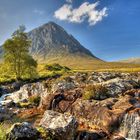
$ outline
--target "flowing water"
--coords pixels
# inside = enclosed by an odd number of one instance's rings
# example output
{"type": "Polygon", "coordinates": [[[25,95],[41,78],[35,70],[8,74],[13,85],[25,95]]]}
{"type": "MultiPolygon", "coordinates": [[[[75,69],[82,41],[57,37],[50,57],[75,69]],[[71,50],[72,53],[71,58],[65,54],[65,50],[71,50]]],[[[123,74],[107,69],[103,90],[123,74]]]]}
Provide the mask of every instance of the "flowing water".
{"type": "Polygon", "coordinates": [[[123,120],[122,125],[120,129],[121,134],[126,138],[129,140],[140,140],[140,115],[139,117],[138,113],[129,113],[125,115],[123,120]]]}
{"type": "Polygon", "coordinates": [[[137,109],[137,112],[134,111],[134,112],[129,113],[125,114],[124,118],[123,119],[122,124],[120,128],[120,133],[128,140],[140,140],[140,99],[139,101],[140,96],[139,93],[136,93],[135,96],[135,101],[133,105],[134,105],[135,109],[137,109]]]}

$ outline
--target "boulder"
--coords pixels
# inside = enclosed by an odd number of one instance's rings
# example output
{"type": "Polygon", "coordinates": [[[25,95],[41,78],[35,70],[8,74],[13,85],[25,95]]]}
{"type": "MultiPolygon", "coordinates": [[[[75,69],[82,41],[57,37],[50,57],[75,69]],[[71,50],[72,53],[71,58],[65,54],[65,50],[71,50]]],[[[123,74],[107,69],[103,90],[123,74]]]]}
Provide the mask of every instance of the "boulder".
{"type": "Polygon", "coordinates": [[[46,90],[46,91],[41,93],[41,99],[40,103],[39,108],[46,110],[52,110],[63,113],[67,111],[72,104],[78,99],[76,98],[80,98],[82,95],[81,90],[79,89],[75,89],[73,90],[65,91],[61,90],[54,92],[50,92],[46,90]]]}
{"type": "Polygon", "coordinates": [[[72,114],[80,123],[82,119],[90,122],[92,126],[95,126],[105,130],[108,132],[109,131],[113,128],[111,127],[117,127],[121,121],[125,113],[133,108],[133,105],[129,102],[131,98],[130,96],[123,96],[125,97],[116,98],[118,99],[113,98],[109,98],[105,100],[101,101],[97,101],[93,100],[91,101],[87,100],[77,99],[71,106],[69,110],[70,114],[72,114]]]}
{"type": "Polygon", "coordinates": [[[40,126],[44,128],[52,134],[54,138],[57,138],[59,140],[64,140],[62,139],[69,140],[73,140],[74,138],[75,132],[76,134],[77,124],[78,126],[77,122],[74,117],[70,116],[67,114],[62,114],[54,111],[48,110],[44,113],[44,116],[40,122],[40,126]]]}
{"type": "Polygon", "coordinates": [[[138,86],[137,80],[136,82],[135,79],[126,79],[118,78],[117,76],[117,78],[109,80],[105,82],[102,82],[102,85],[105,86],[108,90],[108,95],[110,95],[110,97],[115,97],[119,95],[120,94],[121,94],[126,91],[134,88],[137,86],[138,86]]]}
{"type": "Polygon", "coordinates": [[[76,118],[80,123],[82,118],[84,120],[85,120],[90,122],[92,126],[96,126],[103,129],[108,130],[109,128],[115,120],[114,117],[113,112],[105,106],[99,103],[101,102],[97,101],[95,101],[89,102],[91,101],[78,99],[77,100],[71,107],[69,111],[70,113],[71,114],[76,117],[76,118]]]}
{"type": "Polygon", "coordinates": [[[6,139],[9,140],[38,140],[38,139],[40,135],[40,134],[36,129],[31,126],[32,125],[26,122],[22,123],[17,123],[13,125],[8,133],[7,132],[6,139]]]}
{"type": "Polygon", "coordinates": [[[38,83],[27,84],[21,87],[20,90],[17,91],[12,93],[12,94],[7,97],[7,98],[12,100],[16,103],[17,103],[24,100],[29,98],[30,97],[34,95],[39,95],[40,96],[42,92],[44,92],[45,89],[42,83],[36,82],[38,83]]]}

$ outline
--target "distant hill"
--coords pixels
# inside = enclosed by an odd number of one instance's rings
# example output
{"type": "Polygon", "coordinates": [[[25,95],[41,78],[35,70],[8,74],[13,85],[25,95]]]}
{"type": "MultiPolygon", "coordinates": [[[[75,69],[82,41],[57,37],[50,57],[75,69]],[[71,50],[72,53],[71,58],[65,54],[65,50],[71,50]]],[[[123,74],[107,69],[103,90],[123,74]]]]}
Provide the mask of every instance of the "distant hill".
{"type": "Polygon", "coordinates": [[[124,63],[136,64],[140,64],[140,58],[130,58],[128,59],[118,61],[124,63]]]}

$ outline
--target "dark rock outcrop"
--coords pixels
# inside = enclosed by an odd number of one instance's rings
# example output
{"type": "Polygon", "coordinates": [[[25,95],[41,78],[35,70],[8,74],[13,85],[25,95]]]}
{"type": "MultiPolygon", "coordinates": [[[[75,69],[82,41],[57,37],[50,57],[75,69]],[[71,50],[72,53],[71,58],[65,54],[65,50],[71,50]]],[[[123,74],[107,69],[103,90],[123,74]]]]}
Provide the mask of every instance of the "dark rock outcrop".
{"type": "Polygon", "coordinates": [[[8,134],[7,132],[7,138],[5,139],[10,140],[38,140],[40,134],[36,129],[31,126],[32,125],[26,122],[22,123],[17,123],[13,125],[9,132],[8,134]]]}

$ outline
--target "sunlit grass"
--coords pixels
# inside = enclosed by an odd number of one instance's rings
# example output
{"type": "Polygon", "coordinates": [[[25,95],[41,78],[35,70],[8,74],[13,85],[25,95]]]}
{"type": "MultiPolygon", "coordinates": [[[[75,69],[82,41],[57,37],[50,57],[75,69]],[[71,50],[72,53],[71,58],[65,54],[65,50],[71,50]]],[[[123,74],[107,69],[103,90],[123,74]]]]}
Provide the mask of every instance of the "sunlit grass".
{"type": "MultiPolygon", "coordinates": [[[[131,72],[129,73],[136,72],[140,72],[140,65],[132,64],[119,63],[111,62],[107,62],[99,61],[95,60],[95,61],[90,59],[86,61],[84,59],[80,61],[80,60],[78,57],[76,61],[70,61],[68,58],[67,61],[62,60],[60,61],[60,65],[69,67],[70,69],[71,67],[71,72],[93,72],[91,71],[100,72],[107,72],[105,71],[114,72],[131,72]]],[[[56,61],[52,61],[52,63],[42,63],[38,64],[37,70],[38,74],[37,76],[36,74],[36,79],[40,78],[51,77],[52,77],[58,74],[58,75],[62,75],[66,72],[62,70],[58,71],[49,71],[45,69],[45,65],[47,64],[51,64],[56,61]]],[[[7,70],[4,66],[3,68],[3,64],[0,64],[0,83],[6,82],[10,82],[14,80],[15,80],[15,76],[8,73],[7,74],[7,70]]]]}

